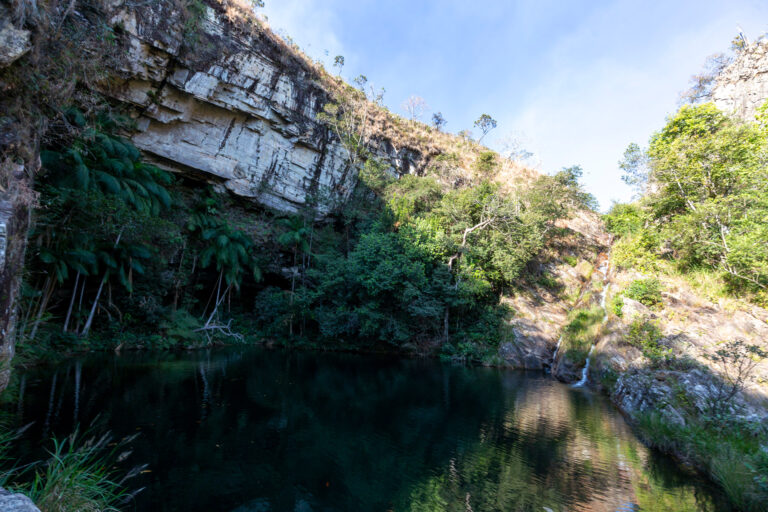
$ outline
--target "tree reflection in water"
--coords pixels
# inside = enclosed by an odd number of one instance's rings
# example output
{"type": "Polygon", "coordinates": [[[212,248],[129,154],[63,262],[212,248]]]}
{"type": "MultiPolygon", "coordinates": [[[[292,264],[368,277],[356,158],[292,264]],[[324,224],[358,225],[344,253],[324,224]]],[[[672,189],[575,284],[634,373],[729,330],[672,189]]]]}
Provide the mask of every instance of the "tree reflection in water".
{"type": "Polygon", "coordinates": [[[61,437],[73,430],[75,417],[121,436],[140,431],[132,461],[150,464],[151,471],[132,485],[148,488],[137,497],[136,510],[173,511],[470,511],[728,510],[711,486],[685,473],[668,459],[649,451],[633,437],[620,415],[601,397],[568,387],[538,374],[446,365],[431,361],[339,354],[305,353],[233,348],[205,352],[102,355],[80,359],[49,369],[39,368],[23,374],[23,394],[7,408],[18,426],[35,421],[17,447],[23,459],[39,457],[40,440],[54,433],[61,437]]]}

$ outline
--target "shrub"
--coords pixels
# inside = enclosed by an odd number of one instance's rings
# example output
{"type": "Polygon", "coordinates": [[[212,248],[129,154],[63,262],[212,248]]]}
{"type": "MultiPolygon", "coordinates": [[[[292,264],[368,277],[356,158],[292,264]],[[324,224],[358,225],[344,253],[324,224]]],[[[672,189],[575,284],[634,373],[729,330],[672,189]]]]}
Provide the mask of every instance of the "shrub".
{"type": "Polygon", "coordinates": [[[642,318],[637,318],[629,325],[629,331],[625,340],[630,345],[641,350],[644,356],[650,359],[655,363],[658,363],[669,358],[671,354],[671,350],[659,344],[659,340],[663,337],[661,331],[657,324],[646,319],[642,318]]]}
{"type": "Polygon", "coordinates": [[[614,295],[611,300],[609,306],[612,313],[619,317],[623,317],[623,309],[624,303],[622,295],[614,295]]]}
{"type": "Polygon", "coordinates": [[[574,256],[567,255],[563,257],[563,259],[566,263],[572,267],[576,267],[578,263],[578,258],[574,256]]]}
{"type": "Polygon", "coordinates": [[[603,216],[606,228],[610,233],[623,237],[638,234],[643,228],[644,221],[642,209],[636,204],[628,204],[616,203],[611,208],[609,212],[603,216]]]}
{"type": "Polygon", "coordinates": [[[627,297],[636,300],[646,306],[651,307],[661,306],[662,302],[661,292],[662,286],[658,279],[654,278],[647,278],[633,281],[623,294],[627,297]]]}
{"type": "Polygon", "coordinates": [[[658,269],[658,257],[655,252],[655,248],[658,244],[653,234],[648,231],[643,231],[636,235],[623,238],[614,244],[612,251],[612,262],[615,267],[621,269],[636,269],[644,271],[654,271],[658,269]]]}
{"type": "Polygon", "coordinates": [[[498,164],[497,159],[497,154],[492,151],[487,151],[480,153],[474,165],[476,171],[482,176],[487,176],[493,173],[496,169],[498,164]]]}

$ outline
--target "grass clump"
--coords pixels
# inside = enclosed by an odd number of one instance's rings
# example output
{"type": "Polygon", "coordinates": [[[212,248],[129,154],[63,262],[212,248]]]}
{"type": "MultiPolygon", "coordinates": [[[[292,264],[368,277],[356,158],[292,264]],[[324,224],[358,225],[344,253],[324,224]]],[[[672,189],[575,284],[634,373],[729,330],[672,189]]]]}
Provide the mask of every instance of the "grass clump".
{"type": "Polygon", "coordinates": [[[662,337],[662,334],[658,324],[643,318],[635,318],[629,326],[629,331],[625,339],[628,344],[642,351],[643,355],[656,364],[662,363],[671,357],[671,349],[663,346],[659,342],[662,337]]]}
{"type": "Polygon", "coordinates": [[[720,420],[717,424],[691,416],[687,416],[685,425],[670,424],[656,411],[637,416],[637,427],[641,436],[650,444],[665,451],[671,452],[700,468],[719,484],[733,504],[741,511],[762,511],[768,500],[768,450],[759,443],[768,433],[764,427],[758,424],[746,425],[735,417],[720,420]]]}
{"type": "MultiPolygon", "coordinates": [[[[106,512],[119,511],[117,507],[127,502],[139,491],[127,492],[125,481],[141,472],[145,466],[135,467],[119,479],[116,465],[124,461],[131,453],[127,446],[136,436],[127,437],[115,443],[109,433],[97,438],[87,438],[76,431],[62,441],[54,439],[49,459],[19,468],[15,466],[0,472],[0,486],[28,495],[42,512],[106,512]]],[[[13,463],[8,453],[18,434],[6,432],[0,435],[0,464],[7,467],[13,463]]]]}
{"type": "Polygon", "coordinates": [[[623,307],[624,305],[623,296],[619,294],[620,295],[614,295],[611,299],[609,305],[610,311],[619,318],[623,317],[623,307]]]}
{"type": "Polygon", "coordinates": [[[659,280],[655,278],[647,278],[633,281],[625,291],[624,295],[629,298],[636,300],[646,306],[651,307],[657,307],[662,305],[662,298],[661,294],[662,286],[659,280]]]}
{"type": "Polygon", "coordinates": [[[600,334],[604,312],[601,307],[594,307],[590,309],[579,309],[572,312],[569,316],[569,323],[565,326],[564,333],[564,339],[567,349],[565,353],[566,357],[573,361],[584,360],[586,357],[592,344],[597,340],[600,334]]]}

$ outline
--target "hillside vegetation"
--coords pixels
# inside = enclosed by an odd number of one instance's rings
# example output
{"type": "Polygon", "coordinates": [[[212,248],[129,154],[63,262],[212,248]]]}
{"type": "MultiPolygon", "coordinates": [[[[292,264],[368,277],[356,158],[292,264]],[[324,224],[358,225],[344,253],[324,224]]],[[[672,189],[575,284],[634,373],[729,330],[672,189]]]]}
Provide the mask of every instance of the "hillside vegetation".
{"type": "MultiPolygon", "coordinates": [[[[533,264],[553,237],[564,232],[555,222],[595,203],[577,182],[582,171],[576,166],[549,177],[527,170],[474,142],[389,113],[381,104],[381,96],[361,78],[355,88],[334,77],[276,36],[235,2],[213,2],[209,5],[229,17],[232,31],[269,38],[324,83],[330,97],[320,117],[343,146],[359,179],[345,204],[332,203],[321,188],[296,215],[289,215],[243,203],[190,176],[171,174],[148,162],[129,140],[136,126],[121,105],[108,101],[98,90],[109,86],[108,65],[121,59],[119,51],[102,64],[98,87],[85,81],[87,68],[64,77],[44,70],[42,79],[50,87],[64,79],[75,81],[72,91],[39,111],[59,120],[46,127],[41,145],[42,168],[34,181],[38,204],[28,250],[18,335],[21,362],[79,350],[196,347],[219,343],[263,342],[375,351],[406,350],[472,360],[493,360],[502,337],[511,337],[502,320],[513,313],[498,302],[503,291],[513,291],[522,281],[541,279],[542,269],[533,264]],[[399,176],[378,156],[384,143],[412,147],[427,163],[417,174],[399,176]],[[318,207],[331,214],[320,218],[318,207]]],[[[89,21],[65,16],[59,20],[72,44],[93,37],[81,24],[102,26],[107,8],[94,1],[89,21]]],[[[191,1],[179,6],[185,10],[185,44],[194,46],[207,6],[191,1]]],[[[115,51],[123,48],[120,35],[105,28],[104,36],[115,51]]],[[[56,15],[60,6],[56,2],[39,6],[56,15]]],[[[17,95],[34,100],[19,82],[17,95]]],[[[485,131],[496,124],[487,115],[485,131]]],[[[26,65],[23,58],[6,72],[26,65]]]]}

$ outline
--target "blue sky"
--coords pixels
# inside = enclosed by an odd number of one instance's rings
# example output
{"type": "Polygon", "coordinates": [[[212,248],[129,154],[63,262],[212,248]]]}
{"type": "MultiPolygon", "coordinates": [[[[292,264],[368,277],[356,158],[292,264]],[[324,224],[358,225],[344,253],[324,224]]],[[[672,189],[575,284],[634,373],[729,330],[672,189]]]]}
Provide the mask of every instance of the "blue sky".
{"type": "Polygon", "coordinates": [[[584,183],[606,209],[613,200],[628,200],[633,192],[621,182],[617,163],[629,142],[645,143],[678,106],[679,93],[687,87],[690,76],[700,70],[708,54],[726,51],[739,26],[751,39],[768,31],[768,0],[701,0],[633,1],[473,0],[265,0],[264,12],[274,30],[289,34],[311,57],[323,60],[330,71],[334,55],[343,55],[346,62],[342,74],[347,80],[364,73],[374,85],[386,88],[385,102],[391,110],[404,114],[401,104],[411,95],[423,96],[429,107],[424,119],[441,110],[452,132],[469,129],[480,114],[489,112],[500,124],[484,141],[494,149],[503,150],[509,140],[517,140],[530,152],[541,169],[550,173],[576,163],[585,169],[584,183]]]}

